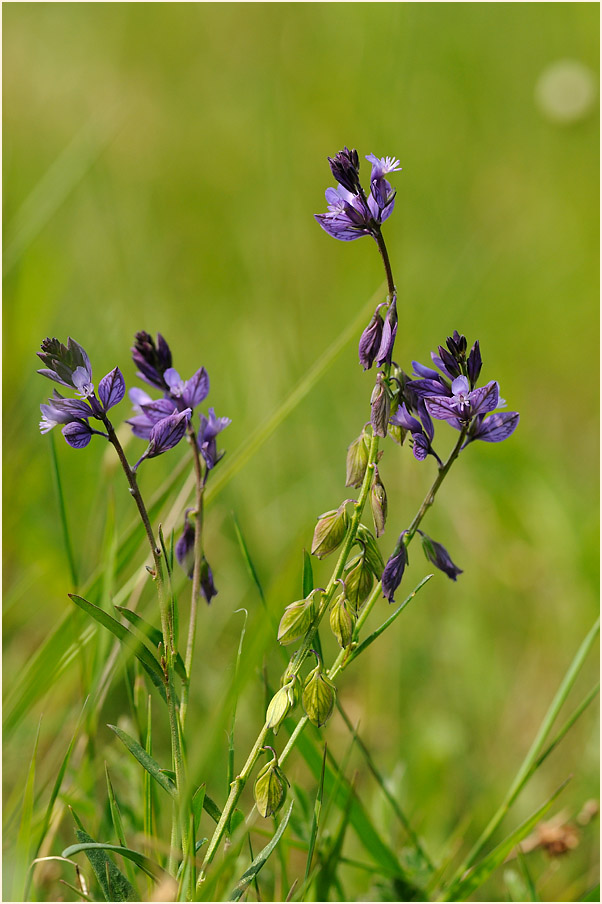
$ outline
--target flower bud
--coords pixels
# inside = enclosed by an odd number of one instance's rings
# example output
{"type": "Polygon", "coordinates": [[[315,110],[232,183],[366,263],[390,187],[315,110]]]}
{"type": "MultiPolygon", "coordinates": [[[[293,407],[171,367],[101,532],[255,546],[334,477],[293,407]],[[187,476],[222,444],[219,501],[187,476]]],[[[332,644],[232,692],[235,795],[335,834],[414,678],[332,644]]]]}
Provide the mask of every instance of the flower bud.
{"type": "Polygon", "coordinates": [[[359,361],[365,371],[372,367],[375,358],[381,344],[384,322],[382,317],[379,312],[380,304],[373,315],[368,325],[364,330],[360,338],[359,345],[359,361]]]}
{"type": "Polygon", "coordinates": [[[332,714],[336,699],[336,689],[334,685],[322,672],[322,668],[320,664],[308,675],[303,689],[302,700],[303,708],[309,719],[316,727],[320,727],[326,723],[332,714]]]}
{"type": "Polygon", "coordinates": [[[377,381],[372,393],[371,400],[371,422],[374,432],[377,436],[384,437],[386,436],[390,412],[390,400],[388,390],[381,373],[377,373],[377,381]]]}
{"type": "Polygon", "coordinates": [[[371,531],[365,525],[359,524],[357,534],[357,540],[363,545],[363,553],[366,564],[370,569],[376,578],[380,580],[385,564],[375,538],[371,531]]]}
{"type": "Polygon", "coordinates": [[[329,511],[321,515],[318,520],[313,537],[311,553],[319,558],[325,557],[331,553],[340,545],[344,538],[348,523],[348,518],[345,507],[346,501],[336,510],[329,511]]]}
{"type": "Polygon", "coordinates": [[[359,609],[372,589],[374,578],[371,570],[367,563],[365,555],[362,554],[351,561],[346,568],[344,575],[347,599],[356,609],[359,609]]]}
{"type": "Polygon", "coordinates": [[[299,679],[297,675],[293,674],[289,678],[277,692],[269,703],[266,714],[266,721],[267,727],[272,728],[274,735],[276,735],[282,723],[288,714],[297,704],[299,697],[299,679]]]}
{"type": "Polygon", "coordinates": [[[289,605],[285,610],[280,622],[277,639],[283,645],[287,645],[303,638],[311,627],[316,614],[315,598],[323,592],[320,590],[314,590],[303,600],[297,601],[289,605]]]}
{"type": "Polygon", "coordinates": [[[265,818],[277,812],[286,800],[288,781],[278,765],[277,758],[275,754],[273,759],[270,763],[266,764],[259,774],[254,786],[254,796],[257,809],[261,816],[265,818]]]}
{"type": "Polygon", "coordinates": [[[351,644],[356,620],[355,614],[344,595],[340,595],[334,602],[330,612],[330,626],[340,646],[344,649],[351,644]]]}
{"type": "Polygon", "coordinates": [[[352,487],[359,488],[363,481],[368,461],[369,448],[366,435],[363,431],[360,436],[349,445],[347,453],[346,466],[346,487],[352,487]]]}
{"type": "Polygon", "coordinates": [[[376,537],[380,537],[384,533],[387,514],[387,497],[384,485],[381,480],[377,467],[375,465],[373,479],[370,494],[370,501],[372,513],[374,521],[376,537]]]}
{"type": "Polygon", "coordinates": [[[447,551],[443,545],[433,540],[421,531],[418,532],[421,533],[423,550],[427,559],[434,565],[441,570],[451,579],[456,581],[458,575],[462,573],[462,569],[458,568],[453,562],[447,551]]]}

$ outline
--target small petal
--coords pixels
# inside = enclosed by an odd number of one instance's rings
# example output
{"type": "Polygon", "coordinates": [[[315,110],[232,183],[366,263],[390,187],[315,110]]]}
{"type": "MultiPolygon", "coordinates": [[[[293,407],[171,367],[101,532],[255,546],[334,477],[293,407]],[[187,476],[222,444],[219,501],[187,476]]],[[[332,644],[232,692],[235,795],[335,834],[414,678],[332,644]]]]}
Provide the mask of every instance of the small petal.
{"type": "Polygon", "coordinates": [[[112,407],[121,402],[125,395],[125,382],[122,374],[119,368],[115,367],[111,372],[101,379],[98,388],[98,394],[106,412],[112,407]]]}
{"type": "Polygon", "coordinates": [[[66,441],[72,448],[79,449],[86,447],[90,442],[92,435],[92,430],[87,423],[80,421],[74,421],[65,425],[61,431],[66,441]]]}
{"type": "Polygon", "coordinates": [[[499,412],[490,415],[482,421],[477,432],[473,435],[472,439],[477,439],[489,442],[499,442],[504,440],[512,434],[518,425],[520,417],[518,412],[499,412]]]}
{"type": "Polygon", "coordinates": [[[404,571],[408,561],[407,550],[403,539],[406,531],[403,531],[399,538],[396,546],[384,569],[382,576],[382,587],[383,595],[388,599],[390,603],[394,603],[394,595],[402,579],[404,571]]]}
{"type": "Polygon", "coordinates": [[[150,435],[149,447],[144,457],[149,458],[156,457],[172,448],[179,443],[185,434],[192,411],[186,408],[183,412],[175,413],[168,416],[157,422],[152,429],[150,435]]]}
{"type": "Polygon", "coordinates": [[[198,370],[185,384],[183,395],[183,401],[189,408],[193,409],[203,401],[207,396],[209,392],[209,377],[204,367],[198,370]]]}

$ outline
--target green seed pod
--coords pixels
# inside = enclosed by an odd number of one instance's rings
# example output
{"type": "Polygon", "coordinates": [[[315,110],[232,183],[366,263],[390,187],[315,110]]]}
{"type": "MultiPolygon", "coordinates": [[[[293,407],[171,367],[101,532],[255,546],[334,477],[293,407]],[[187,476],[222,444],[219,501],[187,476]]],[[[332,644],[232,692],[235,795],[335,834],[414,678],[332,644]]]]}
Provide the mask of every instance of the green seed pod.
{"type": "Polygon", "coordinates": [[[390,436],[398,445],[402,446],[405,440],[407,433],[405,429],[400,426],[390,423],[388,431],[390,436]]]}
{"type": "Polygon", "coordinates": [[[258,811],[262,817],[266,818],[279,810],[285,801],[287,793],[288,780],[278,765],[276,754],[270,763],[266,764],[259,774],[254,786],[254,797],[258,811]]]}
{"type": "Polygon", "coordinates": [[[358,610],[361,606],[372,589],[374,579],[372,571],[368,565],[364,554],[362,554],[350,562],[344,573],[344,578],[346,589],[347,600],[358,610]]]}
{"type": "Polygon", "coordinates": [[[347,451],[346,466],[346,487],[352,487],[359,488],[363,481],[368,461],[369,448],[366,435],[363,431],[360,436],[350,444],[347,451]]]}
{"type": "Polygon", "coordinates": [[[340,545],[344,538],[348,523],[348,518],[345,507],[346,501],[336,510],[330,511],[323,514],[319,517],[314,533],[312,544],[311,553],[317,557],[322,558],[330,554],[340,545]]]}
{"type": "Polygon", "coordinates": [[[340,595],[334,602],[330,612],[330,626],[340,646],[344,649],[351,644],[356,618],[351,606],[344,595],[340,595]]]}
{"type": "Polygon", "coordinates": [[[302,700],[303,708],[309,719],[316,727],[320,727],[326,723],[332,714],[336,699],[336,689],[334,685],[322,672],[320,663],[308,676],[303,689],[302,700]]]}
{"type": "Polygon", "coordinates": [[[322,594],[322,590],[314,590],[303,600],[297,601],[289,605],[285,610],[280,622],[278,633],[278,641],[283,645],[287,645],[303,638],[311,626],[316,614],[315,597],[322,594]]]}
{"type": "Polygon", "coordinates": [[[373,479],[370,494],[370,501],[375,528],[376,538],[380,537],[384,533],[387,514],[387,497],[385,487],[381,480],[377,467],[375,465],[373,479]]]}
{"type": "Polygon", "coordinates": [[[371,400],[371,422],[374,433],[378,436],[385,437],[387,433],[388,423],[390,415],[390,397],[388,387],[382,374],[378,372],[377,377],[377,381],[372,393],[371,400]]]}
{"type": "Polygon", "coordinates": [[[292,675],[289,679],[276,693],[270,702],[267,709],[266,716],[266,723],[269,728],[272,728],[274,735],[276,735],[282,723],[290,711],[297,705],[299,698],[299,679],[297,675],[292,675]]]}
{"type": "Polygon", "coordinates": [[[385,567],[385,564],[373,534],[365,525],[360,524],[357,533],[357,540],[363,545],[363,554],[367,565],[378,580],[380,580],[385,567]]]}

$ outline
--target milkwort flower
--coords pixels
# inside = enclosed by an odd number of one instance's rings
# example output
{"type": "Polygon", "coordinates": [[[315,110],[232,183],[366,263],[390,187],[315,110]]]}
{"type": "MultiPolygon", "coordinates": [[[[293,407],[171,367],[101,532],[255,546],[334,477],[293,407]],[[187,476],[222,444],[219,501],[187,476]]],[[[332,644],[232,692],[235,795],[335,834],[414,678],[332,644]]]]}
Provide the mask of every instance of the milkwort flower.
{"type": "MultiPolygon", "coordinates": [[[[414,372],[419,379],[407,381],[401,391],[406,406],[400,406],[392,422],[405,426],[402,421],[410,417],[412,411],[425,411],[433,418],[445,421],[458,430],[466,430],[466,441],[462,448],[474,440],[480,439],[489,442],[503,441],[513,433],[519,421],[519,412],[493,412],[498,408],[505,407],[506,403],[500,396],[498,381],[491,381],[480,387],[476,386],[482,367],[482,360],[479,342],[475,342],[467,356],[467,339],[456,331],[446,341],[446,347],[439,346],[438,353],[430,353],[437,370],[413,361],[414,372]]],[[[405,428],[412,430],[415,440],[419,432],[414,424],[405,428]]]]}
{"type": "Polygon", "coordinates": [[[74,391],[79,398],[73,399],[66,398],[56,390],[46,404],[41,405],[40,432],[46,433],[55,426],[62,425],[62,433],[67,443],[73,448],[80,449],[88,445],[93,435],[100,435],[108,438],[105,432],[94,429],[89,422],[91,418],[106,422],[107,412],[122,400],[125,394],[125,383],[120,370],[117,366],[98,383],[98,397],[95,392],[89,357],[81,345],[69,337],[66,347],[57,338],[43,340],[38,356],[46,366],[37,372],[74,391]]]}
{"type": "Polygon", "coordinates": [[[390,215],[394,209],[395,192],[385,177],[389,173],[401,170],[397,158],[388,157],[378,158],[372,153],[365,158],[372,163],[370,182],[370,192],[368,196],[361,185],[359,177],[359,157],[356,150],[351,151],[346,147],[332,158],[328,158],[332,173],[339,184],[337,188],[327,188],[326,193],[328,208],[327,213],[314,215],[318,223],[328,234],[341,241],[350,241],[366,235],[377,235],[381,225],[390,215]]]}

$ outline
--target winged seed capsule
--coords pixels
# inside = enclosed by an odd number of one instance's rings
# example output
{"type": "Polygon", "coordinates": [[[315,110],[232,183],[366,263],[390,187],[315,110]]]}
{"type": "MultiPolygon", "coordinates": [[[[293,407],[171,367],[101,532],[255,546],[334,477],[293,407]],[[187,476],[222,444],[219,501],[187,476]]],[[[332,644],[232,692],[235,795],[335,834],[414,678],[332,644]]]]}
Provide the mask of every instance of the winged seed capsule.
{"type": "Polygon", "coordinates": [[[347,453],[346,464],[346,487],[352,487],[359,488],[363,481],[368,461],[369,453],[368,440],[364,431],[360,436],[349,445],[347,453]]]}
{"type": "Polygon", "coordinates": [[[265,748],[273,751],[274,757],[272,761],[265,765],[259,774],[254,786],[254,797],[258,811],[262,817],[266,818],[279,810],[286,800],[288,781],[279,766],[276,754],[271,748],[265,748]]]}
{"type": "Polygon", "coordinates": [[[308,676],[305,683],[302,696],[302,702],[303,708],[309,719],[316,727],[320,727],[326,723],[331,716],[334,709],[336,698],[336,689],[334,685],[322,672],[322,667],[319,662],[316,668],[308,676]]]}
{"type": "Polygon", "coordinates": [[[330,612],[330,626],[340,646],[344,649],[350,645],[352,641],[356,618],[351,606],[342,593],[334,602],[330,612]]]}
{"type": "Polygon", "coordinates": [[[320,516],[316,525],[313,539],[311,553],[318,558],[325,557],[334,551],[343,541],[348,524],[348,518],[345,507],[348,500],[344,501],[337,510],[328,511],[320,516]]]}
{"type": "Polygon", "coordinates": [[[316,614],[316,599],[322,595],[322,591],[318,589],[313,591],[303,600],[297,601],[289,605],[285,610],[280,622],[277,639],[283,646],[296,642],[304,637],[312,625],[316,614]]]}

